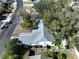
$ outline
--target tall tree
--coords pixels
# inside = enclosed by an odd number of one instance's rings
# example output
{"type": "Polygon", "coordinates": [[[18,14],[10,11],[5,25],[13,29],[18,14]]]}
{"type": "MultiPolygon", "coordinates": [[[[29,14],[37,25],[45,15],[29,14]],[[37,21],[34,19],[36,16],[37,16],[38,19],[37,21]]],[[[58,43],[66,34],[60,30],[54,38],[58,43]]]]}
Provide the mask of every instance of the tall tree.
{"type": "Polygon", "coordinates": [[[5,51],[10,57],[8,58],[13,59],[22,59],[23,55],[29,50],[29,46],[24,44],[22,44],[22,42],[17,39],[13,39],[7,43],[5,47],[5,51]]]}
{"type": "MultiPolygon", "coordinates": [[[[76,14],[78,13],[76,11],[71,8],[73,7],[69,7],[66,5],[68,0],[64,1],[66,0],[56,0],[58,1],[52,0],[41,0],[39,3],[35,4],[35,7],[38,12],[41,13],[43,20],[45,25],[53,35],[55,38],[55,43],[58,45],[60,45],[62,40],[65,39],[66,39],[68,44],[70,44],[70,43],[72,40],[72,36],[73,38],[75,34],[76,35],[79,30],[79,27],[77,25],[79,22],[79,18],[75,16],[78,16],[76,14]]],[[[71,45],[68,46],[71,48],[72,48],[71,45]]]]}
{"type": "Polygon", "coordinates": [[[32,20],[31,19],[31,14],[27,13],[26,12],[24,9],[20,11],[19,15],[20,15],[22,19],[21,22],[21,26],[25,29],[33,30],[32,29],[34,25],[34,22],[36,21],[32,20]]]}
{"type": "Polygon", "coordinates": [[[5,51],[6,51],[8,55],[15,55],[17,48],[17,44],[18,40],[16,39],[9,41],[5,46],[5,51]]]}

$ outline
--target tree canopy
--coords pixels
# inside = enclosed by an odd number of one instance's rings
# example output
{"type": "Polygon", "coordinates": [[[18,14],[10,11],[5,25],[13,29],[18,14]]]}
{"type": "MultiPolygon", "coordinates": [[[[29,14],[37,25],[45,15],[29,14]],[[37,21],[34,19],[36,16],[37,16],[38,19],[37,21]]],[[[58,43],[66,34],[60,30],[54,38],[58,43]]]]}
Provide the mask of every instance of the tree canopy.
{"type": "Polygon", "coordinates": [[[24,9],[20,11],[19,15],[20,15],[22,19],[21,20],[21,25],[24,29],[28,30],[26,29],[32,30],[32,29],[34,25],[34,23],[35,21],[31,19],[31,14],[27,13],[24,9]]]}
{"type": "Polygon", "coordinates": [[[7,53],[10,57],[11,55],[10,59],[22,59],[23,55],[29,50],[29,46],[24,44],[22,44],[22,42],[17,39],[12,39],[12,40],[8,42],[5,46],[6,55],[7,53]]]}
{"type": "MultiPolygon", "coordinates": [[[[58,1],[52,0],[42,0],[38,3],[34,5],[36,6],[34,6],[37,11],[41,14],[44,22],[44,25],[48,28],[50,32],[55,38],[55,43],[58,45],[62,43],[60,42],[64,39],[66,39],[68,44],[72,41],[72,37],[74,37],[77,33],[79,30],[79,28],[77,24],[79,23],[79,18],[77,17],[77,13],[74,9],[73,10],[71,6],[70,8],[67,4],[68,0],[64,1],[66,0],[56,0],[58,1]]],[[[71,46],[70,44],[69,46],[71,46]]]]}

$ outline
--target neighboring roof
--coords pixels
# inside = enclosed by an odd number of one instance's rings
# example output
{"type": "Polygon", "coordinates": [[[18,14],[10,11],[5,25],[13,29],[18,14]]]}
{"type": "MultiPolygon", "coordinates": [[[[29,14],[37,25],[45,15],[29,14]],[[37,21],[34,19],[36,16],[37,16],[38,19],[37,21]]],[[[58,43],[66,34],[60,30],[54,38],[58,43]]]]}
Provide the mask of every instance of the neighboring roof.
{"type": "Polygon", "coordinates": [[[31,30],[33,31],[29,33],[21,33],[19,36],[19,40],[23,41],[22,42],[22,43],[30,45],[31,43],[35,43],[43,41],[41,42],[45,41],[43,42],[47,41],[54,42],[54,37],[53,39],[52,35],[49,34],[47,29],[44,27],[43,28],[43,23],[41,19],[39,25],[38,23],[39,28],[35,30],[31,30]]]}

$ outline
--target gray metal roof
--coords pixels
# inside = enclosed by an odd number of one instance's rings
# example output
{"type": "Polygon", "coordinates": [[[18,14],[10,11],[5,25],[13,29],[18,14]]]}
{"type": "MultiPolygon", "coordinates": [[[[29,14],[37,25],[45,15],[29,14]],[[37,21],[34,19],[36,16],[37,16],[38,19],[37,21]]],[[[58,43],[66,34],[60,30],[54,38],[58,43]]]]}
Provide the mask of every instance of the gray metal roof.
{"type": "Polygon", "coordinates": [[[44,27],[43,28],[43,23],[41,19],[39,25],[38,23],[39,28],[36,30],[32,30],[32,32],[28,33],[21,33],[19,36],[19,40],[23,41],[22,42],[22,43],[30,45],[32,43],[37,43],[43,41],[41,42],[46,41],[54,42],[54,40],[53,36],[49,34],[47,29],[44,27]]]}

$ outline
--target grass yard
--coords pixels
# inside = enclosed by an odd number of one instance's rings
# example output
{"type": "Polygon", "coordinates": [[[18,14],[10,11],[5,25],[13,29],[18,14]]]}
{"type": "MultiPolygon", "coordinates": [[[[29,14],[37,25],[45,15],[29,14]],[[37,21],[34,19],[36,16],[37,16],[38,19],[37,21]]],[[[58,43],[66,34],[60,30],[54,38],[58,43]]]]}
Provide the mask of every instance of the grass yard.
{"type": "Polygon", "coordinates": [[[23,59],[28,59],[28,55],[29,51],[28,52],[27,51],[23,57],[23,59]]]}
{"type": "Polygon", "coordinates": [[[4,51],[2,58],[3,59],[9,59],[10,56],[5,52],[4,51]]]}

